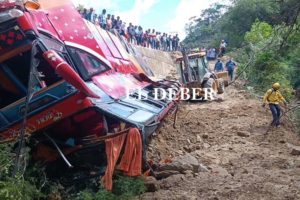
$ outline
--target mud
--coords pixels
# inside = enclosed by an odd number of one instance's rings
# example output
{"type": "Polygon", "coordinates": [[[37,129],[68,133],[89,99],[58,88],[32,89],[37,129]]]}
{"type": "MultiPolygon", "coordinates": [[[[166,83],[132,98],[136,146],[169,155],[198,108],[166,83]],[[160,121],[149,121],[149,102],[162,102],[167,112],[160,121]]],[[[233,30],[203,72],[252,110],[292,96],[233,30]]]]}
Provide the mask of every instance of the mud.
{"type": "Polygon", "coordinates": [[[300,156],[290,154],[292,150],[290,144],[300,146],[299,135],[300,131],[294,127],[290,121],[284,116],[281,128],[276,129],[268,127],[272,116],[269,111],[261,107],[261,102],[257,99],[252,98],[246,91],[237,89],[239,85],[234,85],[229,87],[224,95],[224,101],[220,102],[188,103],[181,103],[177,121],[176,128],[173,128],[173,119],[171,115],[162,125],[156,135],[151,142],[148,153],[148,158],[156,163],[188,154],[194,156],[197,160],[208,168],[208,172],[177,174],[161,180],[156,181],[156,191],[146,193],[139,198],[141,199],[240,199],[244,200],[263,199],[281,200],[286,199],[300,199],[300,156]]]}

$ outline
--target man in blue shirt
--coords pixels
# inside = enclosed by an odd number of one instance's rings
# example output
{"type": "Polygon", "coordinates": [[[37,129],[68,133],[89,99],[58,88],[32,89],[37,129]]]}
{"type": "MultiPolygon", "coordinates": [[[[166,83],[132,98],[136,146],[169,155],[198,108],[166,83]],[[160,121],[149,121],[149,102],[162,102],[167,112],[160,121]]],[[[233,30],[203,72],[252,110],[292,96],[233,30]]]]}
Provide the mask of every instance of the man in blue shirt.
{"type": "Polygon", "coordinates": [[[103,29],[106,29],[106,9],[103,9],[102,12],[103,13],[98,16],[98,20],[100,25],[103,29]]]}
{"type": "Polygon", "coordinates": [[[221,59],[218,59],[215,65],[214,71],[217,72],[222,72],[224,70],[223,63],[219,60],[221,59]]]}
{"type": "Polygon", "coordinates": [[[236,66],[236,64],[232,61],[231,57],[227,63],[226,62],[226,67],[231,81],[233,81],[234,70],[236,66]]]}
{"type": "Polygon", "coordinates": [[[92,22],[93,12],[94,14],[94,9],[92,8],[89,9],[91,10],[87,13],[86,18],[86,20],[90,21],[91,22],[92,22]]]}

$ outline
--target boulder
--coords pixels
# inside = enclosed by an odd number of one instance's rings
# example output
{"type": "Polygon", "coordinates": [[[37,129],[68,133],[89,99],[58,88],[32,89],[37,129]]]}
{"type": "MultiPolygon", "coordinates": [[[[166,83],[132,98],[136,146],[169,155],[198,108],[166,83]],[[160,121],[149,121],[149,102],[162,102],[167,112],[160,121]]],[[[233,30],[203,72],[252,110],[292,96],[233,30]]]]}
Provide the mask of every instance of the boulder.
{"type": "Polygon", "coordinates": [[[196,158],[189,154],[186,154],[186,155],[175,158],[175,160],[171,163],[165,164],[159,167],[157,171],[164,171],[168,170],[173,171],[177,171],[181,173],[184,173],[184,171],[190,170],[194,173],[197,173],[201,171],[201,172],[208,171],[206,167],[200,164],[196,158]]]}
{"type": "Polygon", "coordinates": [[[182,174],[176,174],[178,175],[173,175],[167,178],[160,181],[160,189],[169,189],[173,187],[179,186],[183,183],[182,182],[186,180],[186,177],[182,174]]]}
{"type": "Polygon", "coordinates": [[[204,139],[208,139],[208,133],[207,135],[206,133],[202,135],[203,140],[204,139]]]}
{"type": "Polygon", "coordinates": [[[171,170],[163,170],[165,171],[160,171],[155,173],[155,175],[157,179],[161,179],[166,178],[173,175],[180,174],[180,173],[179,171],[171,170]]]}
{"type": "Polygon", "coordinates": [[[291,150],[291,155],[300,155],[300,146],[296,146],[291,144],[288,144],[288,145],[291,150]]]}
{"type": "Polygon", "coordinates": [[[150,176],[148,177],[146,177],[145,180],[145,187],[147,188],[147,192],[154,192],[158,190],[159,190],[159,184],[158,182],[154,177],[150,176]]]}
{"type": "Polygon", "coordinates": [[[249,137],[250,135],[250,133],[246,131],[238,131],[237,134],[238,136],[243,137],[249,137]]]}

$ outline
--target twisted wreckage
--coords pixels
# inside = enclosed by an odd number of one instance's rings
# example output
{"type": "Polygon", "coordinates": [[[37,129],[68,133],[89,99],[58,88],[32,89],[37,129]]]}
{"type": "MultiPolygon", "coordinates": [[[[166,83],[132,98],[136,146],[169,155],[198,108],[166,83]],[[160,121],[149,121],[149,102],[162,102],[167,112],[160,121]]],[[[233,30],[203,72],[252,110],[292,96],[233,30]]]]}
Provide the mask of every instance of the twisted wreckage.
{"type": "Polygon", "coordinates": [[[164,80],[155,82],[148,78],[147,74],[151,76],[151,70],[128,48],[128,44],[119,36],[106,31],[83,19],[70,2],[61,0],[41,1],[27,1],[21,3],[5,0],[0,2],[0,79],[0,143],[18,141],[18,157],[25,142],[31,147],[32,158],[36,161],[47,163],[50,172],[55,176],[59,176],[66,171],[85,171],[97,170],[97,175],[102,173],[106,188],[111,189],[111,179],[118,157],[122,153],[120,169],[129,175],[133,176],[141,174],[141,164],[146,155],[147,138],[156,130],[161,121],[176,105],[176,100],[155,100],[153,94],[154,88],[172,88],[177,92],[180,86],[178,83],[164,80]],[[128,90],[130,91],[130,99],[125,97],[128,90]],[[149,97],[142,99],[137,97],[140,95],[149,97]],[[142,93],[137,95],[137,89],[142,93]]]}
{"type": "Polygon", "coordinates": [[[172,111],[176,111],[181,85],[177,82],[165,80],[155,81],[150,79],[154,74],[144,61],[139,53],[120,35],[106,31],[82,18],[73,5],[67,0],[57,0],[23,1],[1,0],[0,6],[0,143],[16,142],[16,169],[21,168],[23,164],[25,142],[30,147],[32,163],[39,162],[45,164],[47,172],[52,177],[72,183],[87,177],[101,177],[107,190],[112,190],[112,178],[116,164],[119,162],[118,169],[130,176],[141,176],[142,168],[147,169],[146,150],[149,137],[154,133],[163,119],[172,111]],[[168,96],[173,98],[155,99],[157,88],[169,92],[168,96]]]}

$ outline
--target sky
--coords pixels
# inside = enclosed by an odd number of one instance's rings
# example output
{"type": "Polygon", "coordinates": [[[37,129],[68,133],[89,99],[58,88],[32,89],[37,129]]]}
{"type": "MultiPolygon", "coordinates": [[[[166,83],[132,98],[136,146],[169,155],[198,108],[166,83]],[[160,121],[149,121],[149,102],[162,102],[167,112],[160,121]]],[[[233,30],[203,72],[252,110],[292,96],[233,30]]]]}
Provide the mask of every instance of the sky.
{"type": "Polygon", "coordinates": [[[184,28],[186,23],[188,23],[190,18],[195,16],[199,16],[202,10],[206,9],[212,4],[218,2],[224,2],[224,0],[72,0],[75,5],[79,4],[83,5],[87,8],[93,7],[96,11],[96,13],[99,13],[105,8],[109,14],[113,14],[116,16],[120,16],[122,20],[126,22],[127,24],[131,22],[135,25],[141,25],[145,30],[149,28],[153,29],[153,28],[160,32],[165,32],[169,34],[174,34],[178,33],[180,38],[182,39],[186,36],[184,28]]]}

